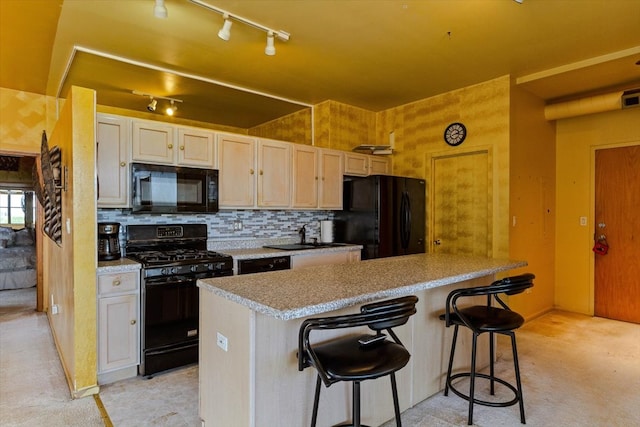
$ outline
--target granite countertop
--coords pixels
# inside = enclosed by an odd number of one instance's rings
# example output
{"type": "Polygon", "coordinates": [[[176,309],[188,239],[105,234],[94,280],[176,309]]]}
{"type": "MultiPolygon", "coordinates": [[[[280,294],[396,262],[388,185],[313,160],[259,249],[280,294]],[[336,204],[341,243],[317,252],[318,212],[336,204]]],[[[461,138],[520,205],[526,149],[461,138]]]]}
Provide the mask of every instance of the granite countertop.
{"type": "Polygon", "coordinates": [[[127,258],[121,257],[120,259],[111,261],[99,261],[98,264],[97,273],[100,274],[119,272],[136,271],[141,269],[141,264],[137,262],[127,258]]]}
{"type": "Polygon", "coordinates": [[[228,249],[221,249],[219,251],[234,258],[234,260],[253,259],[264,258],[276,256],[319,254],[334,252],[340,252],[354,250],[361,250],[363,246],[359,245],[340,244],[340,246],[324,247],[311,249],[293,250],[285,250],[269,248],[250,248],[228,249]]]}
{"type": "Polygon", "coordinates": [[[420,254],[406,256],[368,260],[354,263],[327,265],[249,275],[204,279],[198,280],[198,286],[258,312],[283,320],[295,319],[327,312],[383,298],[406,295],[419,291],[485,276],[504,271],[526,266],[528,262],[513,260],[438,254],[420,254]]]}

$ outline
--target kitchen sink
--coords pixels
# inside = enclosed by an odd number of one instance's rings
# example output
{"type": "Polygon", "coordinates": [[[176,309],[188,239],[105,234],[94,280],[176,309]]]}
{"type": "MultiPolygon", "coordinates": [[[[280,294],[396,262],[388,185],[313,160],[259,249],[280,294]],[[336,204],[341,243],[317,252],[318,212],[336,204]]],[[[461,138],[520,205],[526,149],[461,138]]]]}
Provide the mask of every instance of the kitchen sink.
{"type": "Polygon", "coordinates": [[[266,245],[262,248],[267,248],[283,250],[291,251],[294,250],[320,249],[323,248],[334,247],[345,246],[345,244],[339,243],[307,243],[303,244],[286,244],[266,245]]]}

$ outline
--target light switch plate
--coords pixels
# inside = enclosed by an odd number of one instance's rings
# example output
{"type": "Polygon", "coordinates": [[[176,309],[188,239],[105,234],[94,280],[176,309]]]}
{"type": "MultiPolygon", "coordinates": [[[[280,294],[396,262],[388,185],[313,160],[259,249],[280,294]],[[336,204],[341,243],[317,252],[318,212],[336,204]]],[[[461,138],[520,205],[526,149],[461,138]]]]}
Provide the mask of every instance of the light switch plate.
{"type": "Polygon", "coordinates": [[[216,342],[218,346],[219,347],[226,352],[227,350],[228,352],[228,342],[227,337],[223,335],[219,332],[217,332],[216,341],[216,342]]]}

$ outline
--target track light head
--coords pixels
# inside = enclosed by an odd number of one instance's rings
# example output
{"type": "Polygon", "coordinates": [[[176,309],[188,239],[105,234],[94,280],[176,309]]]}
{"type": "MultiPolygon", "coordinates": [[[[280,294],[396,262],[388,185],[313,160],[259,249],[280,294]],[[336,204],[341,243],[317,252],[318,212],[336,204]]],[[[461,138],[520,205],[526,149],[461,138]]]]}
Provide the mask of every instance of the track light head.
{"type": "Polygon", "coordinates": [[[177,106],[174,104],[174,100],[171,100],[170,102],[170,106],[166,108],[165,112],[167,116],[172,116],[174,115],[176,110],[177,110],[177,106]]]}
{"type": "Polygon", "coordinates": [[[265,54],[269,56],[271,56],[275,55],[276,51],[274,43],[274,36],[273,32],[269,31],[267,37],[267,43],[265,49],[265,54]]]}
{"type": "Polygon", "coordinates": [[[168,12],[166,7],[164,4],[164,0],[155,0],[154,12],[154,16],[157,18],[166,19],[168,16],[168,12]]]}
{"type": "Polygon", "coordinates": [[[151,112],[155,112],[156,110],[157,104],[157,100],[153,99],[153,97],[151,97],[151,100],[147,107],[147,109],[151,112]]]}
{"type": "Polygon", "coordinates": [[[225,20],[222,28],[220,29],[218,33],[218,37],[223,40],[228,41],[230,38],[230,30],[232,25],[232,21],[230,19],[228,14],[225,14],[224,17],[225,20]]]}

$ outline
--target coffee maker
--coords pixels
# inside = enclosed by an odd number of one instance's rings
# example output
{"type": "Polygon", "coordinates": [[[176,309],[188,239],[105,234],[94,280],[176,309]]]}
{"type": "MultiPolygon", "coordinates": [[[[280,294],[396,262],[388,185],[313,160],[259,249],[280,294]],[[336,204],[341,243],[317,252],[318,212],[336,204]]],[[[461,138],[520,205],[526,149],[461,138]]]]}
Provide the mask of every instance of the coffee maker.
{"type": "Polygon", "coordinates": [[[105,261],[118,260],[121,256],[119,238],[120,223],[98,223],[98,261],[105,261]]]}

